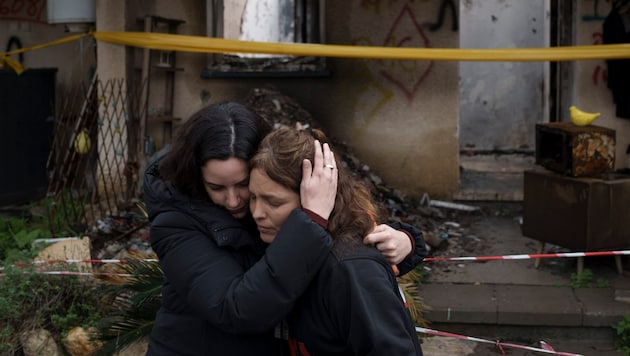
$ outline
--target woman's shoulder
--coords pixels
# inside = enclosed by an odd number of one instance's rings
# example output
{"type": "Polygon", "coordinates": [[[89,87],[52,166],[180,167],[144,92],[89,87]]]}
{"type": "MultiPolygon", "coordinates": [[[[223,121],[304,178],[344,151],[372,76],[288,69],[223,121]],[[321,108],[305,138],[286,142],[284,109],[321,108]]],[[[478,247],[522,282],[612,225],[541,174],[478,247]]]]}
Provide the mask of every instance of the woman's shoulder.
{"type": "Polygon", "coordinates": [[[155,216],[151,223],[151,241],[158,241],[163,239],[192,234],[201,234],[215,241],[217,247],[225,247],[238,248],[249,247],[259,249],[259,244],[255,234],[256,230],[247,221],[235,219],[225,210],[209,202],[192,202],[184,206],[174,206],[161,212],[155,216]]]}
{"type": "Polygon", "coordinates": [[[327,264],[335,268],[339,268],[339,271],[358,268],[362,270],[366,269],[375,270],[389,269],[390,265],[380,251],[373,246],[365,245],[360,241],[352,239],[335,239],[332,252],[327,264]]]}
{"type": "Polygon", "coordinates": [[[377,249],[370,245],[365,245],[359,238],[345,237],[338,237],[340,236],[334,238],[333,248],[333,252],[337,260],[342,261],[356,259],[370,259],[375,258],[385,260],[381,253],[377,249]]]}
{"type": "Polygon", "coordinates": [[[334,298],[344,294],[353,293],[352,290],[377,289],[389,289],[394,285],[396,278],[391,266],[376,248],[359,244],[349,243],[346,249],[339,249],[338,241],[335,241],[337,249],[333,249],[321,270],[318,276],[318,288],[324,295],[328,295],[334,298]]]}
{"type": "Polygon", "coordinates": [[[177,221],[181,221],[181,224],[189,224],[191,220],[196,221],[201,224],[207,226],[218,224],[226,225],[238,225],[238,221],[231,216],[228,212],[208,201],[197,200],[193,199],[180,199],[168,203],[164,203],[161,207],[159,211],[155,212],[154,220],[175,220],[170,223],[177,224],[177,221]]]}

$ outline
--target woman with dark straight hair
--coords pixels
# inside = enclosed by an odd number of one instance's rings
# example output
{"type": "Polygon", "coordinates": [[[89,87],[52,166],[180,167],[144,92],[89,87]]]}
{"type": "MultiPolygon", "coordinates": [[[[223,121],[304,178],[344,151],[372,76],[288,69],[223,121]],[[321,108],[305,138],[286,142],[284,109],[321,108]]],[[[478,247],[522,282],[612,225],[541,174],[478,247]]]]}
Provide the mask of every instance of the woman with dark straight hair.
{"type": "MultiPolygon", "coordinates": [[[[255,153],[261,140],[269,131],[269,125],[251,110],[236,102],[227,102],[208,106],[195,114],[180,127],[169,150],[161,151],[144,172],[144,195],[151,224],[150,241],[164,271],[162,303],[151,332],[148,355],[280,355],[286,348],[286,340],[278,339],[274,329],[286,316],[322,266],[332,247],[332,240],[328,231],[315,222],[320,219],[327,219],[334,207],[337,181],[321,163],[335,158],[327,145],[320,147],[321,154],[313,164],[307,163],[300,194],[304,207],[285,223],[291,234],[279,231],[273,247],[260,240],[258,231],[249,211],[249,160],[255,153]],[[291,233],[299,229],[302,239],[294,239],[291,233]]],[[[411,225],[393,224],[366,235],[366,239],[378,243],[384,255],[403,271],[412,269],[421,261],[423,250],[408,254],[412,249],[408,234],[413,237],[412,243],[422,244],[422,234],[411,225]]]]}

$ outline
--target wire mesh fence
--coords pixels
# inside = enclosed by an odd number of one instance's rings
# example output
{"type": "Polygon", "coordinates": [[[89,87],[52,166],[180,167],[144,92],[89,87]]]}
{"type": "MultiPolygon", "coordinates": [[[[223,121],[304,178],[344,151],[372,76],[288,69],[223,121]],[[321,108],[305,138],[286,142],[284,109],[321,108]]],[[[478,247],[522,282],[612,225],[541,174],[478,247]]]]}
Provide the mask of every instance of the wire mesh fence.
{"type": "Polygon", "coordinates": [[[130,205],[138,195],[139,163],[137,159],[139,137],[138,122],[141,114],[137,91],[120,78],[103,82],[95,76],[87,86],[68,91],[60,96],[56,117],[52,147],[48,161],[49,183],[47,195],[47,210],[51,235],[56,236],[68,233],[84,233],[94,227],[100,219],[109,216],[117,216],[121,210],[130,205]]]}

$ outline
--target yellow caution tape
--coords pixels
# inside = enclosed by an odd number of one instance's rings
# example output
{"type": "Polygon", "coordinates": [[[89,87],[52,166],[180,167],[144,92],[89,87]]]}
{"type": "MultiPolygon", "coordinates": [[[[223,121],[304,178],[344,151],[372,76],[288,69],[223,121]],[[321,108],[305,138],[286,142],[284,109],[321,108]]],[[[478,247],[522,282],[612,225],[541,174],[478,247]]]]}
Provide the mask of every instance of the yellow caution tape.
{"type": "Polygon", "coordinates": [[[18,63],[7,56],[74,41],[87,36],[92,36],[97,40],[110,43],[151,49],[203,53],[248,53],[305,56],[338,57],[349,58],[419,60],[474,61],[565,61],[630,58],[630,44],[617,44],[536,48],[473,49],[467,48],[423,48],[335,45],[294,43],[258,42],[173,34],[142,32],[117,32],[96,31],[87,33],[74,35],[38,45],[0,53],[1,60],[17,72],[25,69],[18,63]]]}
{"type": "Polygon", "coordinates": [[[3,66],[6,66],[14,70],[18,75],[22,74],[25,70],[24,66],[19,62],[13,59],[4,53],[1,58],[1,63],[2,61],[3,66]]]}
{"type": "Polygon", "coordinates": [[[600,45],[564,47],[534,48],[483,49],[465,49],[390,47],[337,45],[263,42],[232,40],[199,36],[140,32],[103,32],[97,31],[92,34],[97,40],[137,47],[153,49],[191,52],[212,53],[248,53],[289,55],[384,59],[427,60],[480,61],[559,61],[630,58],[630,44],[600,45]]]}
{"type": "Polygon", "coordinates": [[[58,45],[74,41],[81,38],[92,35],[90,33],[81,34],[73,35],[52,41],[37,45],[18,49],[0,53],[0,57],[3,63],[14,70],[18,75],[22,73],[25,69],[23,65],[9,56],[47,47],[58,45]]]}

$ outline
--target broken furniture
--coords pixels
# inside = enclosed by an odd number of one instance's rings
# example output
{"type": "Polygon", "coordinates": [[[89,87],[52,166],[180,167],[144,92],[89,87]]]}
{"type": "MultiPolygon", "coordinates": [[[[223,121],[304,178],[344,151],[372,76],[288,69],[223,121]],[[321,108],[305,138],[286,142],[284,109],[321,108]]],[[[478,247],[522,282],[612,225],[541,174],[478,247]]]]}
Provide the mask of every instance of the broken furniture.
{"type": "Polygon", "coordinates": [[[574,177],[589,176],[612,171],[614,167],[615,155],[615,130],[593,125],[583,126],[577,126],[570,122],[553,122],[536,125],[536,163],[552,171],[574,177]]]}
{"type": "MultiPolygon", "coordinates": [[[[546,170],[538,169],[524,172],[524,198],[522,231],[523,235],[540,241],[538,253],[541,253],[546,241],[576,251],[597,251],[626,249],[630,247],[630,209],[627,204],[630,200],[630,175],[615,173],[607,173],[592,177],[571,177],[546,170]]],[[[623,273],[620,255],[615,255],[616,266],[619,273],[623,273]]],[[[578,257],[578,273],[583,272],[583,257],[578,257]]],[[[536,259],[536,268],[540,260],[536,259]]]]}

